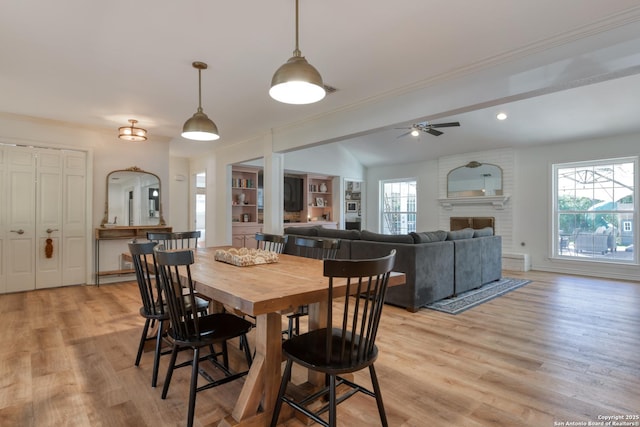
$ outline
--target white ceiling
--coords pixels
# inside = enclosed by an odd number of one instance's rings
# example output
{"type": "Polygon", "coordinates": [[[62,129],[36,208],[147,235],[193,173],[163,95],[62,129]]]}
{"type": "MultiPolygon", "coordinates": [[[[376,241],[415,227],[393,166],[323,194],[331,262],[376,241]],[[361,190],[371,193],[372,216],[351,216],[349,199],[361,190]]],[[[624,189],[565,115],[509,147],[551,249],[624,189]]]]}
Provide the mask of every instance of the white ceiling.
{"type": "MultiPolygon", "coordinates": [[[[284,105],[270,99],[267,92],[273,72],[292,55],[294,44],[294,0],[185,0],[181,1],[151,0],[94,2],[83,0],[36,1],[32,0],[3,0],[0,25],[0,112],[65,122],[114,132],[132,117],[149,130],[150,138],[169,138],[173,155],[194,156],[210,149],[212,143],[190,142],[179,137],[183,123],[197,108],[197,71],[190,66],[193,61],[207,62],[210,68],[202,73],[203,109],[216,123],[221,133],[221,144],[233,144],[279,128],[387,99],[418,88],[433,87],[450,77],[505,64],[511,59],[524,60],[561,44],[592,37],[595,49],[605,49],[607,33],[622,29],[637,29],[640,21],[640,0],[480,0],[400,0],[300,1],[300,48],[305,56],[338,91],[317,104],[302,106],[284,105]]],[[[502,107],[511,117],[500,123],[494,117],[499,107],[469,107],[467,112],[443,116],[433,109],[408,116],[342,143],[366,165],[398,163],[486,149],[640,131],[640,80],[636,71],[614,81],[596,77],[599,70],[591,64],[576,74],[584,80],[571,89],[510,103],[502,107]],[[396,138],[405,131],[396,129],[428,116],[438,117],[433,123],[458,120],[462,127],[444,129],[445,135],[396,138]]],[[[631,54],[640,54],[639,43],[632,48],[631,54]]],[[[639,36],[637,31],[627,31],[632,39],[639,36]]]]}

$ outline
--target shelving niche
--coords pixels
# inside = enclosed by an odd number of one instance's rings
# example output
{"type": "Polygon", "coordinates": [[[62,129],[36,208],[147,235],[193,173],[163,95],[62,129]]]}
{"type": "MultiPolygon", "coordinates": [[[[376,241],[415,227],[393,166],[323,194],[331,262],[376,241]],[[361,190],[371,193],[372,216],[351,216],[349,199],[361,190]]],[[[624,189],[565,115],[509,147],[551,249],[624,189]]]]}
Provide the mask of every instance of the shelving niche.
{"type": "Polygon", "coordinates": [[[232,167],[231,191],[232,195],[232,245],[235,247],[255,247],[255,233],[262,231],[262,225],[258,221],[258,195],[257,191],[259,170],[257,168],[241,167],[232,167]]]}
{"type": "Polygon", "coordinates": [[[307,199],[305,205],[307,210],[306,217],[308,222],[323,221],[331,221],[333,216],[332,203],[332,177],[327,176],[307,175],[306,179],[307,199]]]}

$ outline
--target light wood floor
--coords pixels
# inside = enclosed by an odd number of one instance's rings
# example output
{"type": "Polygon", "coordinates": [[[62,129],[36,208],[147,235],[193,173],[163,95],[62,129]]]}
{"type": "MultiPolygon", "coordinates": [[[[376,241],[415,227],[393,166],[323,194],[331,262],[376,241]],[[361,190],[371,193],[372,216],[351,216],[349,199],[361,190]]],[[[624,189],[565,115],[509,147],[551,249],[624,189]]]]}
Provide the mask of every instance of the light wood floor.
{"type": "MultiPolygon", "coordinates": [[[[504,272],[507,277],[529,277],[533,282],[515,291],[456,316],[424,309],[414,314],[394,307],[386,306],[378,339],[380,354],[377,365],[390,426],[509,426],[558,426],[571,421],[596,422],[602,416],[638,416],[640,412],[640,283],[626,282],[532,272],[504,272]]],[[[113,285],[69,287],[0,296],[0,426],[176,426],[185,424],[189,371],[184,369],[176,371],[167,400],[160,399],[167,360],[163,357],[158,388],[151,389],[151,353],[145,353],[139,368],[133,365],[142,324],[136,284],[132,282],[113,285]]],[[[237,382],[198,394],[195,426],[213,426],[230,411],[240,386],[237,382]]],[[[374,400],[358,395],[339,407],[339,421],[342,426],[380,425],[374,400]]],[[[238,361],[241,355],[235,344],[232,349],[238,361]]],[[[303,425],[296,421],[289,421],[287,427],[303,425]]],[[[368,381],[365,372],[355,378],[368,381]]]]}

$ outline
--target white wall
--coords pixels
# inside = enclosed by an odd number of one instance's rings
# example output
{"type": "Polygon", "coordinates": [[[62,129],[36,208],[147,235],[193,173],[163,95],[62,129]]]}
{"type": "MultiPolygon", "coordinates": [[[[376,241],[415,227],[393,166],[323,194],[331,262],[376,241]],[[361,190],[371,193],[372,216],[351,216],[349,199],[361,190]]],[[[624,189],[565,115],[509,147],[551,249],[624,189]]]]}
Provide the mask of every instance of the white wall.
{"type": "Polygon", "coordinates": [[[365,228],[374,231],[378,230],[378,216],[370,213],[379,211],[379,182],[384,179],[418,178],[418,207],[417,230],[422,231],[441,229],[448,230],[450,216],[494,216],[496,220],[496,234],[503,236],[503,253],[527,253],[531,257],[532,269],[565,273],[636,280],[640,274],[640,267],[622,264],[606,264],[584,261],[551,259],[552,179],[552,164],[559,163],[636,156],[640,153],[639,146],[640,134],[603,139],[595,139],[587,141],[552,144],[527,148],[496,150],[443,157],[437,161],[371,168],[367,172],[367,210],[369,214],[365,228]],[[495,164],[503,168],[504,193],[512,196],[501,211],[487,205],[455,206],[450,212],[439,205],[438,198],[446,198],[446,175],[452,169],[465,164],[472,160],[495,164]]]}
{"type": "MultiPolygon", "coordinates": [[[[135,166],[158,175],[161,180],[163,201],[169,199],[168,175],[169,167],[169,141],[165,138],[156,138],[151,134],[146,143],[132,143],[117,139],[117,123],[112,130],[74,126],[61,122],[0,113],[0,143],[7,143],[88,151],[88,199],[90,203],[87,207],[87,248],[88,252],[87,283],[93,283],[93,245],[93,229],[99,226],[104,216],[106,193],[106,177],[112,170],[129,168],[135,166]]],[[[101,269],[115,269],[119,264],[119,254],[126,250],[126,241],[111,241],[101,245],[101,269]]],[[[171,209],[164,206],[165,219],[170,223],[171,209]]]]}
{"type": "Polygon", "coordinates": [[[190,172],[190,163],[188,158],[175,157],[171,157],[169,167],[169,176],[167,182],[170,197],[163,204],[164,208],[171,206],[171,222],[167,224],[172,226],[174,231],[186,231],[195,229],[194,219],[192,219],[193,201],[191,196],[192,188],[192,176],[190,172]]]}
{"type": "MultiPolygon", "coordinates": [[[[532,269],[540,270],[637,280],[640,275],[640,267],[621,264],[609,265],[600,263],[557,260],[549,259],[551,248],[551,181],[552,164],[559,163],[636,156],[640,153],[640,134],[603,139],[595,139],[587,141],[548,145],[516,150],[515,177],[516,187],[514,192],[519,197],[514,203],[514,233],[513,238],[515,245],[521,248],[520,252],[527,252],[531,255],[532,269]],[[521,241],[525,246],[519,246],[521,241]]],[[[634,247],[639,247],[637,240],[634,247]]],[[[633,223],[638,223],[637,217],[633,223]]]]}
{"type": "Polygon", "coordinates": [[[376,232],[380,232],[380,213],[381,202],[379,197],[380,189],[380,181],[398,179],[416,179],[417,183],[418,211],[416,226],[417,231],[437,230],[439,226],[438,221],[438,208],[437,204],[438,192],[437,180],[438,176],[438,167],[437,160],[417,163],[369,168],[366,174],[366,192],[365,221],[362,225],[362,229],[376,232]]]}

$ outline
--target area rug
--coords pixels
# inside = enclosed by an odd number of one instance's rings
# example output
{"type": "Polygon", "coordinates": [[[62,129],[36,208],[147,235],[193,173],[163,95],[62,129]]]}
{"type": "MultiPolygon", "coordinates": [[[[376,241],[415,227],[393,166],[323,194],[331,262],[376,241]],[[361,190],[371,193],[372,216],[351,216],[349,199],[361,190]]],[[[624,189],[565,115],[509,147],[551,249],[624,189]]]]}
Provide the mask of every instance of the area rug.
{"type": "Polygon", "coordinates": [[[502,295],[530,283],[531,280],[507,278],[503,278],[499,280],[485,285],[480,288],[472,290],[459,294],[458,296],[442,300],[427,305],[424,307],[431,309],[451,314],[458,314],[502,295]]]}

